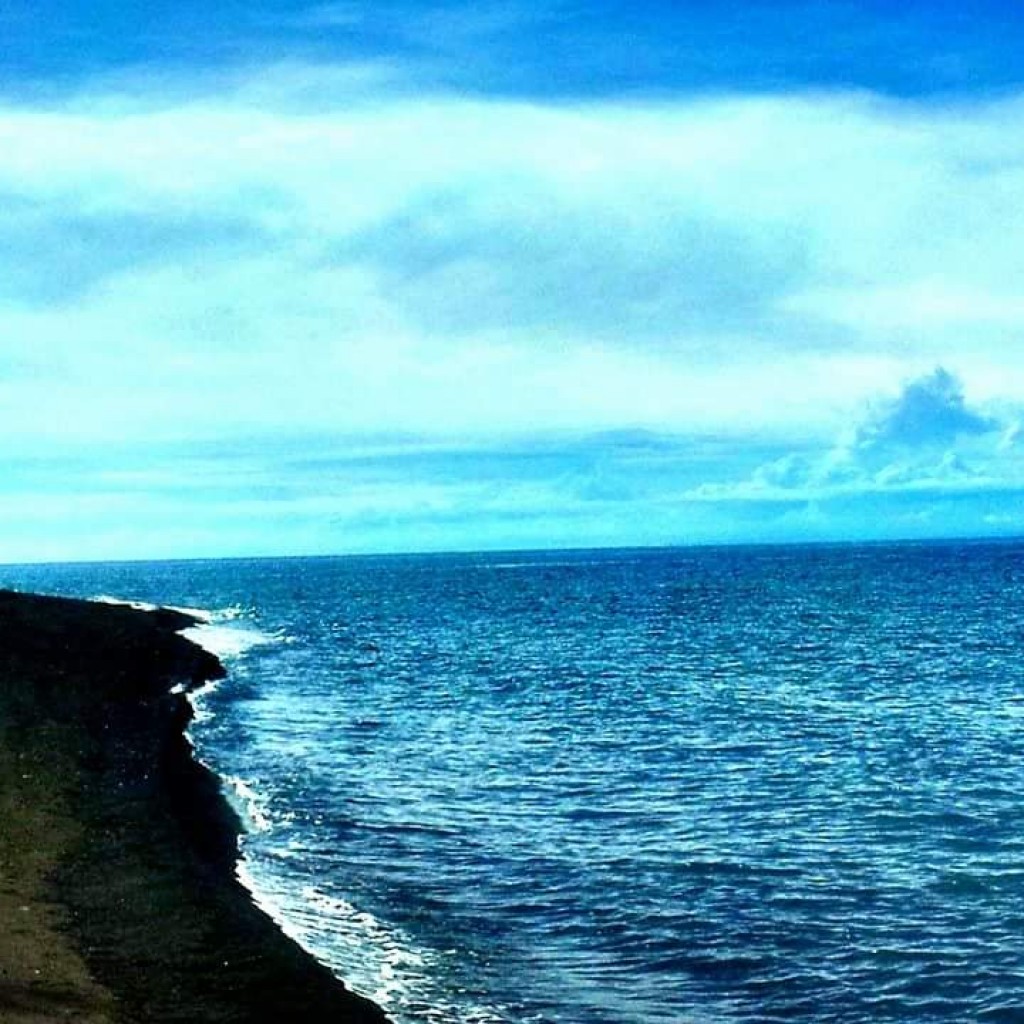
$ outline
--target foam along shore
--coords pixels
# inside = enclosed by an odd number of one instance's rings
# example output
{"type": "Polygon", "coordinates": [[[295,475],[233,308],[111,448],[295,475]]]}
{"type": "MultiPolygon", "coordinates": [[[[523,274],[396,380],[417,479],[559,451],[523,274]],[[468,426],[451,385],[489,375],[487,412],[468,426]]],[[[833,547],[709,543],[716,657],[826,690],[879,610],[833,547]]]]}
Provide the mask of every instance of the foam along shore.
{"type": "Polygon", "coordinates": [[[224,674],[218,659],[179,634],[198,622],[186,613],[0,592],[0,1020],[7,1024],[42,1024],[69,1020],[82,1024],[208,1023],[381,1024],[386,1018],[374,1004],[354,994],[289,938],[256,906],[235,876],[239,824],[213,775],[193,758],[185,733],[191,714],[187,692],[224,674]]]}

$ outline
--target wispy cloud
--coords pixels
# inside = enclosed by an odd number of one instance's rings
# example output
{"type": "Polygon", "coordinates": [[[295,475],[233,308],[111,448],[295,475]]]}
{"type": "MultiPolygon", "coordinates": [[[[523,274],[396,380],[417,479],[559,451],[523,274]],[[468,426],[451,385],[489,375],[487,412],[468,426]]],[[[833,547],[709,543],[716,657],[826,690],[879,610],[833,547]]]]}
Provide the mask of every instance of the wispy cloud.
{"type": "MultiPolygon", "coordinates": [[[[2,226],[0,330],[14,359],[38,353],[84,402],[98,378],[134,395],[130,415],[167,422],[165,394],[192,379],[207,424],[260,423],[287,405],[296,419],[321,427],[442,429],[644,425],[682,429],[744,425],[822,430],[867,394],[927,364],[951,362],[984,397],[1024,391],[1024,352],[1007,347],[1004,320],[993,321],[990,307],[955,300],[969,288],[1000,295],[1004,311],[1023,301],[1024,257],[1013,241],[1024,228],[1024,155],[1021,100],[948,109],[847,96],[552,106],[441,97],[370,99],[325,77],[326,92],[307,100],[314,71],[292,69],[213,94],[83,98],[66,109],[10,106],[0,114],[0,186],[7,198],[2,226]],[[897,336],[871,314],[879,289],[915,288],[926,277],[939,298],[918,330],[905,323],[897,336]]],[[[125,419],[95,408],[93,419],[123,430],[125,419]]]]}
{"type": "MultiPolygon", "coordinates": [[[[77,479],[107,515],[188,523],[212,544],[230,526],[243,548],[272,548],[266,529],[239,523],[245,513],[289,527],[295,548],[396,545],[480,543],[720,539],[751,535],[750,507],[782,537],[815,502],[914,494],[991,494],[1020,486],[1019,412],[1024,402],[1024,348],[1015,344],[1024,280],[1024,98],[984,102],[897,102],[855,93],[543,102],[410,93],[407,82],[369,65],[341,69],[294,63],[191,85],[166,78],[93,88],[58,103],[8,103],[0,108],[0,442],[6,456],[56,450],[72,459],[83,445],[177,443],[154,479],[117,454],[77,479]],[[354,451],[374,438],[392,438],[362,468],[337,456],[315,479],[280,454],[252,474],[229,452],[201,472],[187,453],[213,440],[270,447],[284,434],[319,458],[326,437],[354,451]],[[445,450],[439,463],[401,448],[406,439],[445,450]]],[[[7,493],[14,511],[42,487],[30,480],[7,493]]],[[[32,535],[31,517],[7,512],[15,537],[32,535]]],[[[977,506],[995,524],[1006,509],[977,506]]]]}

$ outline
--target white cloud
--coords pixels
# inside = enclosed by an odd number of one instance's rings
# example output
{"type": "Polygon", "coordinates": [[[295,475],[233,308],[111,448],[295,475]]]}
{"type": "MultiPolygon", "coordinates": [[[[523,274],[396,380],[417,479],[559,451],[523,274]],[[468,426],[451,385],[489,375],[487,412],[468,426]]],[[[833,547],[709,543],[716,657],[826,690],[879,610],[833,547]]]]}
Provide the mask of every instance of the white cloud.
{"type": "Polygon", "coordinates": [[[289,65],[189,93],[180,83],[84,95],[62,106],[0,108],[0,364],[34,367],[0,383],[0,422],[8,435],[116,434],[132,424],[152,432],[219,432],[277,425],[308,429],[458,431],[617,426],[822,434],[867,395],[939,361],[953,366],[988,399],[1014,404],[1024,395],[1024,348],[1012,334],[1022,322],[1024,269],[1024,99],[955,108],[885,103],[863,96],[723,98],[546,106],[367,89],[387,81],[386,69],[321,69],[289,65]]]}
{"type": "Polygon", "coordinates": [[[1024,331],[1024,290],[1003,294],[981,288],[967,289],[948,278],[911,282],[896,287],[881,285],[877,287],[823,289],[793,296],[786,303],[786,308],[793,312],[814,315],[851,328],[881,332],[942,330],[968,327],[989,331],[1024,331]]]}
{"type": "Polygon", "coordinates": [[[981,493],[988,491],[1024,491],[1024,458],[1015,443],[1020,430],[1016,422],[1006,422],[968,403],[961,380],[941,366],[927,374],[905,381],[897,394],[869,402],[860,419],[829,448],[815,452],[788,453],[759,466],[749,477],[736,481],[699,485],[689,495],[698,500],[778,501],[799,503],[837,497],[904,492],[981,493]]]}

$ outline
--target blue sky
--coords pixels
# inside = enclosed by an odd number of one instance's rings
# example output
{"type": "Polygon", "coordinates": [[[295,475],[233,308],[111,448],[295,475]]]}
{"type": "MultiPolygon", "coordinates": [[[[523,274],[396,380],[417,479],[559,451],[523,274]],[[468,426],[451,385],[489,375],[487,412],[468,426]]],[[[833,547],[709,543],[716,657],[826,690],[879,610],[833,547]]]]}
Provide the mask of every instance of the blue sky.
{"type": "Polygon", "coordinates": [[[0,561],[1024,534],[1024,81],[1024,16],[1008,4],[765,3],[579,4],[268,3],[6,4],[0,17],[0,561]]]}

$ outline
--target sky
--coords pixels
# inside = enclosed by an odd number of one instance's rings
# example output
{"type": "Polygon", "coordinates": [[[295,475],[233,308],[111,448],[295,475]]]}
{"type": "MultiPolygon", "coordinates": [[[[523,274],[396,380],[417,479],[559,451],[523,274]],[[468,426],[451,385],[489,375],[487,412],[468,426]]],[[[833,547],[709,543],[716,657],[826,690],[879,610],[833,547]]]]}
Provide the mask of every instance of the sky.
{"type": "Polygon", "coordinates": [[[569,547],[1021,536],[1024,530],[1024,12],[1007,2],[714,2],[305,3],[280,0],[74,3],[7,0],[0,7],[0,562],[569,547]]]}

